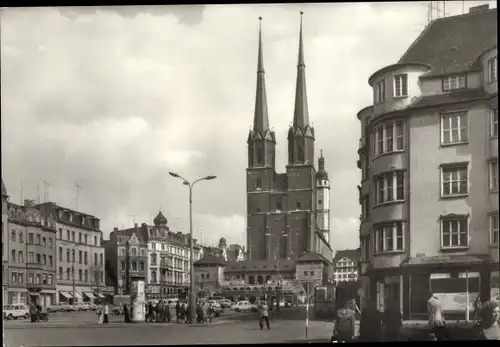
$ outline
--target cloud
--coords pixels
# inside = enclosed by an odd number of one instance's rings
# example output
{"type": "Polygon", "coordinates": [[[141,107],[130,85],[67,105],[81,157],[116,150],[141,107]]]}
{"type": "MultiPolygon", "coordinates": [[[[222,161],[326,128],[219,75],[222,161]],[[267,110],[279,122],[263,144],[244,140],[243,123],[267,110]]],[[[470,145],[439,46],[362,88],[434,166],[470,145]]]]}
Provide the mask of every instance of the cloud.
{"type": "MultiPolygon", "coordinates": [[[[181,181],[168,176],[168,171],[176,171],[191,180],[208,175],[217,175],[217,180],[200,182],[194,189],[195,232],[202,229],[205,243],[216,243],[223,235],[229,243],[242,242],[245,231],[246,199],[245,193],[246,141],[249,127],[252,123],[255,93],[258,16],[263,16],[264,54],[270,121],[277,134],[277,170],[283,173],[287,155],[286,134],[293,115],[300,10],[304,11],[304,33],[307,83],[310,117],[316,129],[316,150],[323,149],[331,183],[332,246],[336,248],[355,247],[358,239],[358,218],[360,211],[356,186],[360,178],[356,164],[360,125],[355,113],[371,103],[372,95],[366,79],[378,68],[396,62],[427,24],[427,9],[421,2],[403,4],[301,4],[202,6],[157,6],[61,8],[3,8],[1,25],[2,143],[2,175],[13,201],[19,202],[22,180],[24,197],[45,199],[45,192],[41,180],[49,182],[48,198],[68,207],[77,208],[76,183],[82,187],[78,199],[78,209],[99,216],[105,236],[116,226],[131,226],[133,221],[151,223],[158,209],[162,209],[176,230],[188,231],[188,191],[181,181]]],[[[449,4],[447,10],[459,14],[461,6],[449,4]]],[[[466,2],[467,7],[481,2],[466,2]]]]}

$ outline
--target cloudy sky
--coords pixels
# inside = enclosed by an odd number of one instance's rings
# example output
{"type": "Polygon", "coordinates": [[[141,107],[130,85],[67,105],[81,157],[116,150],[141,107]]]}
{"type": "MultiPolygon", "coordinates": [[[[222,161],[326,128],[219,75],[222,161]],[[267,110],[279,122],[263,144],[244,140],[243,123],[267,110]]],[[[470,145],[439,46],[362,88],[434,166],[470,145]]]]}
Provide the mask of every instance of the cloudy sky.
{"type": "MultiPolygon", "coordinates": [[[[77,206],[77,184],[81,186],[77,209],[100,217],[105,238],[113,228],[151,221],[161,207],[174,230],[188,231],[188,192],[181,182],[169,176],[167,171],[175,171],[190,179],[216,174],[218,179],[197,184],[194,194],[194,232],[205,243],[215,243],[222,235],[231,243],[244,243],[246,198],[245,193],[246,139],[253,117],[257,56],[258,17],[263,16],[263,37],[270,123],[276,130],[279,171],[284,171],[287,144],[286,134],[293,115],[300,10],[304,11],[304,34],[309,113],[316,129],[316,152],[323,148],[331,181],[331,220],[332,246],[336,249],[357,247],[359,213],[357,185],[361,176],[356,166],[360,126],[356,117],[357,111],[371,103],[372,94],[366,79],[377,69],[396,62],[427,24],[427,2],[384,3],[135,7],[41,8],[3,9],[1,15],[1,130],[2,176],[13,202],[19,203],[22,188],[24,198],[45,200],[44,181],[48,182],[48,199],[73,209],[77,206]]],[[[446,4],[448,15],[462,13],[462,0],[446,4]]],[[[496,7],[495,1],[465,1],[465,9],[484,2],[496,7]]]]}

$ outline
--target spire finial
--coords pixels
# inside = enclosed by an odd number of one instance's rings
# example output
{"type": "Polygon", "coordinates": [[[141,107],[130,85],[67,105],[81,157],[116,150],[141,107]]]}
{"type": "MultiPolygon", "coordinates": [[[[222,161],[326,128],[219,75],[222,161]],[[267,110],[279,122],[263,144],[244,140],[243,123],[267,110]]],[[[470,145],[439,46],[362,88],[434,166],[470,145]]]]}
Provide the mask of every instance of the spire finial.
{"type": "Polygon", "coordinates": [[[262,40],[262,17],[259,17],[258,61],[257,76],[257,85],[255,107],[254,121],[254,125],[253,130],[262,134],[269,129],[268,113],[267,106],[267,100],[265,84],[263,57],[262,40]]]}
{"type": "Polygon", "coordinates": [[[321,149],[320,152],[320,157],[323,158],[323,149],[321,149]]]}
{"type": "Polygon", "coordinates": [[[303,16],[304,12],[302,10],[300,13],[301,18],[300,19],[300,28],[299,45],[299,49],[298,66],[305,66],[304,56],[303,43],[303,20],[303,16]]]}

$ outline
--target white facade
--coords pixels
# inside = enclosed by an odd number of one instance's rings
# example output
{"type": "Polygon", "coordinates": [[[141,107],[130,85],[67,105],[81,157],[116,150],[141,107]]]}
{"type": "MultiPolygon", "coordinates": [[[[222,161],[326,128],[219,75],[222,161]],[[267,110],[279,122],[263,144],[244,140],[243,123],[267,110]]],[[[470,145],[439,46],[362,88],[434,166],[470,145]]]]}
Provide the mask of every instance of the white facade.
{"type": "Polygon", "coordinates": [[[335,264],[334,270],[333,279],[338,282],[353,282],[357,281],[358,275],[358,264],[351,259],[347,258],[343,258],[338,261],[335,264]]]}

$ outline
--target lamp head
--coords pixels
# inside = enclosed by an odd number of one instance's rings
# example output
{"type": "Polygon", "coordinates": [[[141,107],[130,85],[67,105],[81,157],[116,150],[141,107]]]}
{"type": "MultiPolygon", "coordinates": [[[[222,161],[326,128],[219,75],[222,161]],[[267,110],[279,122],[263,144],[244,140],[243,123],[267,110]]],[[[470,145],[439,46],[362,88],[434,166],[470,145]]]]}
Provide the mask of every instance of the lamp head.
{"type": "Polygon", "coordinates": [[[208,180],[212,180],[216,178],[218,176],[211,175],[209,176],[207,176],[203,179],[208,180]]]}
{"type": "Polygon", "coordinates": [[[180,176],[178,174],[173,172],[169,172],[169,176],[170,174],[173,178],[174,177],[178,178],[180,176]]]}

